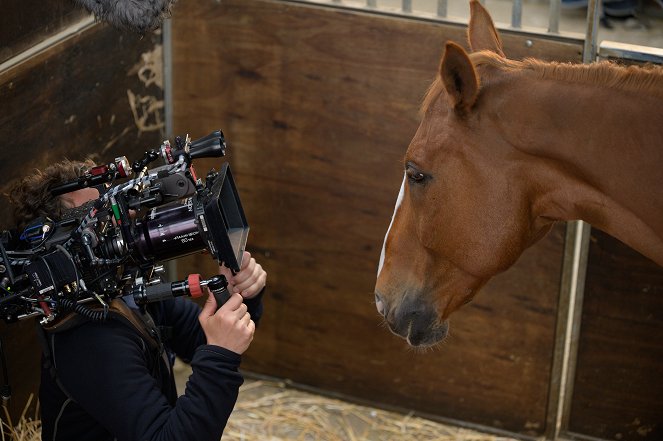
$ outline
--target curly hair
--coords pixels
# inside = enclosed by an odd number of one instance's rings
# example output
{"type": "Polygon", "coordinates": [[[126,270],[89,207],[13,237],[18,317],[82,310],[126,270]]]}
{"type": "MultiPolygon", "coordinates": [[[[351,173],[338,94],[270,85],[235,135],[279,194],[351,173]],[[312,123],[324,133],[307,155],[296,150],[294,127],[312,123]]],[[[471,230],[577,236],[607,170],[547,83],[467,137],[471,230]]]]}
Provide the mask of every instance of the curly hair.
{"type": "Polygon", "coordinates": [[[38,217],[44,216],[56,219],[60,218],[65,208],[61,196],[51,196],[50,191],[51,186],[75,179],[95,165],[92,161],[72,161],[67,159],[50,165],[43,170],[37,170],[32,174],[14,183],[9,190],[8,197],[13,206],[14,221],[18,228],[22,229],[30,222],[38,217]]]}

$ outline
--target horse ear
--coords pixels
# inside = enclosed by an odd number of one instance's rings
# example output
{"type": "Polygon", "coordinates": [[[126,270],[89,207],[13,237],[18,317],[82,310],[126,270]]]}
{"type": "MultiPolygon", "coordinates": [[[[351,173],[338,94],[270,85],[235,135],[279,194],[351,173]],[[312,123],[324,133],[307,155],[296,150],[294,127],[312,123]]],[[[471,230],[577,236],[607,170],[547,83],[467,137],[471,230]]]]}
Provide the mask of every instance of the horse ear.
{"type": "Polygon", "coordinates": [[[504,57],[501,39],[496,29],[489,13],[479,1],[475,0],[470,0],[470,11],[471,15],[468,30],[468,38],[470,46],[473,52],[484,50],[490,50],[504,57]]]}
{"type": "Polygon", "coordinates": [[[449,96],[452,105],[457,112],[463,113],[470,110],[477,98],[479,91],[479,83],[477,75],[473,65],[464,49],[458,45],[452,42],[447,42],[440,68],[441,79],[449,96]]]}

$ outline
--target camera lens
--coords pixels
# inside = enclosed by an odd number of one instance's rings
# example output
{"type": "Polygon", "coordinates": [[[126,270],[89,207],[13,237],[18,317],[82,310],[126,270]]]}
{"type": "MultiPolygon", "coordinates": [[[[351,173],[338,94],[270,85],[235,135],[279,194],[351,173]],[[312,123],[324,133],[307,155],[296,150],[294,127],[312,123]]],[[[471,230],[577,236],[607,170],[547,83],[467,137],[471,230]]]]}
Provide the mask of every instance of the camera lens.
{"type": "Polygon", "coordinates": [[[196,217],[196,208],[194,198],[187,199],[162,206],[154,208],[148,212],[144,218],[136,224],[137,235],[135,244],[142,257],[147,260],[167,260],[204,250],[206,246],[205,241],[201,236],[199,227],[196,217]]]}

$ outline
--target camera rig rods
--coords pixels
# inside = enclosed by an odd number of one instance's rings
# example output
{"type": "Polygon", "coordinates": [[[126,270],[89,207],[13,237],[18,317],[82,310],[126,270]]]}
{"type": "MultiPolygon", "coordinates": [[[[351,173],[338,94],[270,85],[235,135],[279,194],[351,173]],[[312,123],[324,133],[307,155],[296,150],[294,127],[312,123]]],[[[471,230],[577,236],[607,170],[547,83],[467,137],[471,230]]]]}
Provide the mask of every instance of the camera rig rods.
{"type": "Polygon", "coordinates": [[[134,299],[137,304],[143,304],[161,301],[166,299],[185,295],[195,298],[203,296],[203,288],[207,287],[214,296],[219,308],[230,298],[230,294],[227,288],[228,284],[227,279],[222,275],[216,275],[208,279],[201,279],[201,274],[190,274],[186,279],[174,282],[166,282],[149,285],[139,284],[134,286],[131,293],[134,299]]]}

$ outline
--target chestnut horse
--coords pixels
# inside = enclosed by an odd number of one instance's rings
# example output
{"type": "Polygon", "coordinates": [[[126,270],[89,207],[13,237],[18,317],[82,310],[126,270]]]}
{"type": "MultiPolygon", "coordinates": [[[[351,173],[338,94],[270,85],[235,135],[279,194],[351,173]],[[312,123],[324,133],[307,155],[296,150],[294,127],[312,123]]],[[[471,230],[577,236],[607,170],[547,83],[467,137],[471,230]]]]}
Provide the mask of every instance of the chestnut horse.
{"type": "Polygon", "coordinates": [[[468,35],[471,54],[452,42],[447,43],[436,80],[431,86],[422,106],[423,119],[403,159],[405,174],[392,221],[385,239],[375,291],[376,305],[392,331],[414,346],[429,346],[441,341],[448,334],[448,315],[473,298],[479,289],[492,277],[512,266],[525,249],[543,237],[555,222],[581,219],[605,231],[663,266],[663,68],[623,67],[604,62],[587,65],[551,63],[530,59],[515,61],[505,58],[499,36],[487,11],[477,1],[472,0],[468,35]]]}

